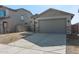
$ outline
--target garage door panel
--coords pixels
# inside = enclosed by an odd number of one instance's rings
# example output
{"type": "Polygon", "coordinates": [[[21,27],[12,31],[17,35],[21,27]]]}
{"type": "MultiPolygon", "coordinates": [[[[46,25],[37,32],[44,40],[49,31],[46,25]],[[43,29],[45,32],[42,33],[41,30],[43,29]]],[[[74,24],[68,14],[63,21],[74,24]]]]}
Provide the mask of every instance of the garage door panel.
{"type": "Polygon", "coordinates": [[[51,20],[43,20],[39,21],[39,32],[43,32],[56,33],[65,33],[65,20],[61,19],[56,20],[58,19],[54,20],[53,19],[51,20]]]}

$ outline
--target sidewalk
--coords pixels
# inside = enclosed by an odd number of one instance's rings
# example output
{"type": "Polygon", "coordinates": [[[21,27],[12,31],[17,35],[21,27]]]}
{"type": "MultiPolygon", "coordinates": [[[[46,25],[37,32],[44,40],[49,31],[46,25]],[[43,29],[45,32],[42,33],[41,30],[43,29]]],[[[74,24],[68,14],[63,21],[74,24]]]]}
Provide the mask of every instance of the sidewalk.
{"type": "MultiPolygon", "coordinates": [[[[18,46],[16,47],[16,46],[11,46],[11,45],[3,45],[3,44],[0,44],[0,54],[64,54],[65,53],[65,48],[58,48],[57,50],[55,46],[54,49],[52,51],[44,51],[44,50],[41,50],[40,49],[38,50],[38,49],[23,48],[23,47],[18,47],[18,46]],[[55,50],[54,50],[55,49],[55,50]]],[[[48,49],[50,49],[48,48],[48,49]]],[[[64,46],[63,46],[64,47],[64,46]]]]}

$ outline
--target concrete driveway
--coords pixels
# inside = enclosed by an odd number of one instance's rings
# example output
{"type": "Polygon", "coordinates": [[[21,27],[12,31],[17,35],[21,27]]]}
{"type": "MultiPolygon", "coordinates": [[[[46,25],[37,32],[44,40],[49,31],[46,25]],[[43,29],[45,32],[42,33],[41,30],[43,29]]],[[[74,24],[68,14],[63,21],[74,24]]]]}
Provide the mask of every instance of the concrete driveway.
{"type": "Polygon", "coordinates": [[[66,45],[66,35],[62,34],[50,34],[44,33],[46,34],[40,33],[35,33],[37,34],[33,34],[33,35],[26,38],[24,39],[27,40],[39,46],[44,47],[55,46],[66,45]]]}
{"type": "MultiPolygon", "coordinates": [[[[55,53],[59,54],[57,53],[62,54],[66,53],[66,35],[62,34],[53,34],[39,33],[35,33],[27,37],[23,37],[23,39],[21,39],[15,42],[8,44],[10,46],[22,48],[26,49],[19,52],[17,53],[50,53],[48,54],[53,53],[57,54],[55,53]],[[28,49],[28,50],[27,51],[27,49],[28,49]]],[[[24,34],[24,36],[25,36],[25,35],[24,34]]]]}

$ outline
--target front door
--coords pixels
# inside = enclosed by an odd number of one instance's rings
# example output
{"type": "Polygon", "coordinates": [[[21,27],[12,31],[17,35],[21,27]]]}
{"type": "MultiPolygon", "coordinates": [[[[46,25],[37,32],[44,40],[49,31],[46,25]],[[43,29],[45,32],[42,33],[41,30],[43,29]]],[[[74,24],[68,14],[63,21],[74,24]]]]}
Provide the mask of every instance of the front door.
{"type": "Polygon", "coordinates": [[[7,33],[7,31],[8,23],[5,21],[4,20],[2,25],[3,29],[3,33],[7,33]]]}

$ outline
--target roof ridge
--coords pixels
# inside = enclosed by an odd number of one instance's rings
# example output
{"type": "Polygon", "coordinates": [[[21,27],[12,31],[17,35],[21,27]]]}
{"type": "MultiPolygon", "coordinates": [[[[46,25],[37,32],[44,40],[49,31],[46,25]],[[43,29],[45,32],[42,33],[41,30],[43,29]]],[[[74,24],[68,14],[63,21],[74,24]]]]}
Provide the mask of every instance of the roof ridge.
{"type": "MultiPolygon", "coordinates": [[[[41,12],[43,13],[49,10],[54,10],[58,11],[69,14],[74,15],[74,14],[67,12],[57,9],[53,8],[48,8],[48,9],[43,12],[41,12]]],[[[40,13],[40,14],[41,14],[41,13],[40,13]]]]}
{"type": "Polygon", "coordinates": [[[23,10],[28,12],[31,13],[30,11],[24,8],[20,8],[16,9],[16,11],[23,10]]]}
{"type": "Polygon", "coordinates": [[[54,8],[50,8],[48,9],[43,12],[39,14],[39,17],[42,13],[43,14],[48,11],[50,10],[54,10],[64,13],[69,14],[73,17],[70,18],[73,18],[74,14],[68,12],[62,11],[54,8]]]}

